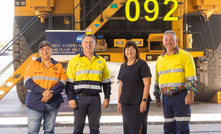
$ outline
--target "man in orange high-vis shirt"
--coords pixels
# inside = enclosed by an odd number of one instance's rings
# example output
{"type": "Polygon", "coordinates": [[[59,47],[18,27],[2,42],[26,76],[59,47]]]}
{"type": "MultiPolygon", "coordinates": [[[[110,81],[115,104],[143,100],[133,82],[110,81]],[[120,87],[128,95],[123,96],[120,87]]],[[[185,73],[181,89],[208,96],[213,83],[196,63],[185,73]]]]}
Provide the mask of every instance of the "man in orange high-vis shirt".
{"type": "Polygon", "coordinates": [[[54,134],[54,128],[57,114],[60,106],[63,101],[63,99],[61,93],[65,87],[66,83],[66,75],[61,64],[53,59],[51,56],[52,51],[51,47],[51,43],[47,41],[42,41],[39,45],[39,52],[41,57],[37,59],[30,62],[29,66],[28,66],[24,75],[24,82],[25,86],[28,90],[25,104],[27,107],[28,129],[28,134],[38,134],[41,126],[42,118],[44,121],[43,125],[44,133],[45,134],[54,134]]]}

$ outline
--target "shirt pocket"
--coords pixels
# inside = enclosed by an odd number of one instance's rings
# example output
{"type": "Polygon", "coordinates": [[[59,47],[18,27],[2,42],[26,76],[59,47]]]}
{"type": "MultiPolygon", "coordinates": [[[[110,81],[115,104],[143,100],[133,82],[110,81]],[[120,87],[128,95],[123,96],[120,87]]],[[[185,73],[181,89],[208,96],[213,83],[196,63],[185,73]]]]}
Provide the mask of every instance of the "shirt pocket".
{"type": "Polygon", "coordinates": [[[102,71],[104,69],[104,65],[102,64],[98,64],[96,65],[97,69],[102,71]]]}
{"type": "Polygon", "coordinates": [[[88,66],[87,68],[87,64],[83,63],[80,63],[76,65],[76,71],[85,70],[87,70],[88,66]]]}
{"type": "Polygon", "coordinates": [[[173,64],[171,64],[171,68],[182,68],[182,64],[180,62],[176,62],[173,64]]]}

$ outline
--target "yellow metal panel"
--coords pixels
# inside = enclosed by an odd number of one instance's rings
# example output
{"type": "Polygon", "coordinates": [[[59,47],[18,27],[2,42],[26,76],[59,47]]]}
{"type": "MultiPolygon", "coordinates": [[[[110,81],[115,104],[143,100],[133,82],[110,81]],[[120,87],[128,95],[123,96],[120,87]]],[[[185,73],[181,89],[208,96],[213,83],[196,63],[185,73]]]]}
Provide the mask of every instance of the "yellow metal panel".
{"type": "Polygon", "coordinates": [[[36,7],[40,6],[38,7],[45,6],[49,6],[47,5],[48,1],[49,0],[34,0],[34,6],[36,7]]]}
{"type": "Polygon", "coordinates": [[[143,45],[143,39],[131,39],[131,41],[134,41],[137,45],[138,47],[142,47],[143,45]]]}
{"type": "Polygon", "coordinates": [[[54,7],[54,0],[49,0],[48,2],[48,6],[53,7],[54,7]]]}
{"type": "Polygon", "coordinates": [[[205,55],[203,54],[205,53],[201,52],[191,51],[193,52],[188,52],[194,57],[200,57],[205,55]]]}
{"type": "Polygon", "coordinates": [[[100,22],[101,15],[98,16],[87,28],[91,29],[91,33],[94,34],[108,21],[107,17],[110,17],[114,15],[123,5],[120,3],[124,3],[128,0],[113,0],[111,4],[105,9],[102,14],[103,16],[103,22],[100,22]],[[110,5],[113,4],[117,4],[117,7],[119,8],[111,8],[111,6],[110,5]],[[99,25],[97,28],[96,25],[99,25]]]}
{"type": "Polygon", "coordinates": [[[97,53],[97,54],[102,56],[103,55],[110,55],[110,61],[107,62],[116,62],[121,63],[125,60],[122,59],[124,58],[123,53],[97,53]]]}
{"type": "Polygon", "coordinates": [[[192,34],[187,34],[186,37],[186,48],[192,48],[192,44],[193,40],[192,42],[193,38],[192,40],[192,34]]]}
{"type": "Polygon", "coordinates": [[[203,4],[206,5],[216,5],[217,1],[218,0],[203,0],[203,4]]]}
{"type": "Polygon", "coordinates": [[[148,42],[148,49],[150,52],[155,51],[161,51],[163,49],[164,45],[163,47],[163,43],[161,43],[162,45],[160,49],[162,49],[160,50],[152,50],[150,49],[151,43],[151,42],[163,42],[163,35],[165,34],[161,33],[158,33],[154,34],[149,34],[149,36],[147,40],[148,42]]]}
{"type": "MultiPolygon", "coordinates": [[[[74,12],[75,20],[77,22],[81,21],[80,20],[80,6],[78,6],[75,10],[74,12]]],[[[75,29],[73,30],[80,30],[80,23],[76,23],[75,24],[75,29]]],[[[80,0],[74,0],[74,6],[75,4],[74,8],[75,7],[79,4],[80,0]]]]}
{"type": "Polygon", "coordinates": [[[211,102],[217,103],[221,103],[221,92],[217,92],[213,98],[212,98],[211,102]]]}
{"type": "Polygon", "coordinates": [[[18,7],[14,7],[14,16],[35,16],[35,14],[32,9],[31,7],[34,6],[34,1],[32,0],[26,0],[26,6],[18,7]]]}
{"type": "Polygon", "coordinates": [[[124,47],[124,46],[126,43],[126,39],[114,39],[114,47],[124,47]]]}
{"type": "MultiPolygon", "coordinates": [[[[44,1],[48,1],[48,6],[53,7],[54,7],[52,13],[55,14],[72,14],[74,6],[74,1],[76,0],[72,1],[74,0],[46,0],[44,1]]],[[[35,0],[30,0],[26,0],[26,6],[24,6],[14,7],[14,16],[34,16],[36,15],[32,8],[36,6],[35,4],[35,0]]],[[[38,4],[39,6],[39,1],[38,4]]],[[[37,1],[39,0],[36,0],[37,1]]]]}
{"type": "MultiPolygon", "coordinates": [[[[183,19],[183,14],[185,14],[184,9],[185,9],[184,4],[179,4],[178,8],[177,9],[172,15],[173,16],[178,16],[179,18],[179,20],[177,21],[172,21],[172,29],[176,34],[178,40],[178,44],[176,45],[180,48],[183,48],[183,21],[182,17],[183,19]]],[[[185,1],[183,0],[179,0],[179,2],[185,3],[185,1]]]]}

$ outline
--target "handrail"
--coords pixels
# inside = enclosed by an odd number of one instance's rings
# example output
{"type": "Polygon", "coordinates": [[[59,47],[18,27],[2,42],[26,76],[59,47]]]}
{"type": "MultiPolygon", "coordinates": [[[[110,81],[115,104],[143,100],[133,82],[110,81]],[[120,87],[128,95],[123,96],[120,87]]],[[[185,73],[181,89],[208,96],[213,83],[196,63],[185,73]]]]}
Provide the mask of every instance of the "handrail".
{"type": "MultiPolygon", "coordinates": [[[[206,18],[206,20],[210,34],[209,34],[211,39],[212,47],[212,57],[210,58],[208,58],[208,60],[212,60],[214,56],[214,53],[215,49],[212,35],[211,30],[209,23],[209,21],[206,14],[203,12],[191,12],[193,13],[188,13],[184,15],[185,32],[184,33],[185,38],[186,38],[186,34],[190,33],[186,30],[187,25],[186,27],[187,21],[187,16],[199,16],[203,32],[204,33],[203,36],[204,34],[204,39],[206,44],[205,44],[206,46],[204,47],[208,47],[205,49],[208,49],[209,48],[206,36],[205,37],[205,32],[203,24],[202,19],[200,16],[200,15],[204,14],[206,18]]],[[[185,49],[186,47],[186,40],[185,42],[185,49]]]]}
{"type": "MultiPolygon", "coordinates": [[[[22,34],[20,35],[14,40],[15,37],[18,35],[16,34],[16,36],[14,36],[14,38],[10,41],[9,43],[7,43],[4,48],[8,46],[8,48],[4,50],[0,55],[0,56],[3,55],[5,53],[5,51],[7,51],[18,39],[20,39],[20,37],[25,33],[38,21],[39,18],[35,20],[27,29],[26,28],[24,32],[22,32],[22,34]],[[9,45],[11,41],[13,41],[11,44],[11,45],[9,45]],[[14,40],[14,41],[13,41],[14,40]],[[9,46],[8,45],[9,45],[9,46]]],[[[21,33],[21,32],[18,32],[21,33]]],[[[1,50],[2,51],[3,49],[1,50]]],[[[21,31],[21,30],[20,30],[21,31]]]]}
{"type": "Polygon", "coordinates": [[[35,24],[39,18],[34,21],[19,37],[17,37],[31,22],[38,16],[36,16],[31,19],[33,20],[31,20],[17,33],[13,38],[13,39],[8,42],[0,51],[0,56],[4,54],[5,52],[6,51],[10,48],[9,47],[17,41],[32,25],[33,27],[34,22],[35,24]],[[5,48],[12,42],[12,44],[6,49],[5,48]],[[5,49],[4,51],[2,50],[5,49]]]}
{"type": "Polygon", "coordinates": [[[66,16],[64,15],[69,16],[70,16],[73,14],[41,14],[34,16],[19,32],[13,37],[14,38],[10,40],[0,51],[0,56],[4,54],[6,50],[7,51],[18,39],[32,27],[40,18],[39,16],[48,16],[49,18],[49,28],[51,31],[52,27],[52,21],[51,16],[59,16],[57,15],[62,16],[66,16]],[[11,45],[8,44],[12,43],[11,44],[11,45]]]}
{"type": "MultiPolygon", "coordinates": [[[[85,0],[81,0],[78,5],[77,4],[73,10],[72,19],[72,30],[74,30],[74,23],[80,23],[84,20],[85,20],[86,17],[93,11],[96,6],[97,8],[97,6],[100,2],[101,4],[102,5],[102,1],[104,0],[99,0],[90,10],[85,16],[85,13],[83,17],[79,22],[75,21],[74,13],[75,9],[85,0]]],[[[101,18],[102,16],[102,11],[101,12],[101,18]]],[[[102,6],[101,7],[101,11],[102,10],[102,6]]],[[[85,26],[84,24],[84,28],[85,30],[85,26]]],[[[103,19],[102,17],[101,20],[103,19]]]]}
{"type": "Polygon", "coordinates": [[[13,60],[13,61],[10,62],[5,68],[1,70],[0,75],[2,75],[13,63],[25,53],[27,49],[29,49],[32,45],[33,47],[33,43],[34,45],[41,37],[45,35],[45,31],[43,31],[39,33],[28,45],[24,48],[23,52],[16,56],[13,60]]]}

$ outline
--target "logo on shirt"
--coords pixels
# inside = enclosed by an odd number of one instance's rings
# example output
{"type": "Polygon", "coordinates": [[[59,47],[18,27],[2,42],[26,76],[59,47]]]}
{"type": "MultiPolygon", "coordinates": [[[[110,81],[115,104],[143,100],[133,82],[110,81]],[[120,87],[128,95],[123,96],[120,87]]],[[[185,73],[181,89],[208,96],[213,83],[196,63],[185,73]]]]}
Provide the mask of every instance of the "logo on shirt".
{"type": "Polygon", "coordinates": [[[99,59],[98,63],[102,63],[99,59]]]}
{"type": "Polygon", "coordinates": [[[56,71],[59,69],[56,67],[53,68],[55,72],[56,71]]]}
{"type": "Polygon", "coordinates": [[[42,74],[44,72],[34,72],[34,74],[42,74]]]}

